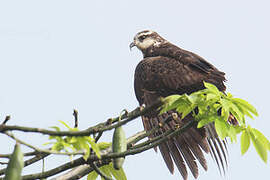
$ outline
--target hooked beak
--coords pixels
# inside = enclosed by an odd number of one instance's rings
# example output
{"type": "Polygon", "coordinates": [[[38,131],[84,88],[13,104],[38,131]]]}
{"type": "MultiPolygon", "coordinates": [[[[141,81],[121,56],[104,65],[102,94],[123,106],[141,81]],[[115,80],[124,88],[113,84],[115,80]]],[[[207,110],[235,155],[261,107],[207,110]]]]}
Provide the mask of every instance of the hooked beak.
{"type": "Polygon", "coordinates": [[[130,50],[135,46],[137,45],[133,42],[132,43],[131,42],[129,46],[130,50]]]}

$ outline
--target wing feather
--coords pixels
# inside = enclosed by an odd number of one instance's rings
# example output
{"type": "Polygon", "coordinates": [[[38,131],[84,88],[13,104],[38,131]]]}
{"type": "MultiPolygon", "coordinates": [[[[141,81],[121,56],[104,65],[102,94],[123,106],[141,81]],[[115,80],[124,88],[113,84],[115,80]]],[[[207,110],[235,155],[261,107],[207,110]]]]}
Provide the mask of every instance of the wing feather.
{"type": "Polygon", "coordinates": [[[206,172],[208,168],[207,166],[207,163],[202,151],[199,147],[198,145],[193,139],[190,135],[189,133],[183,133],[183,137],[188,146],[192,152],[198,160],[206,172]]]}
{"type": "Polygon", "coordinates": [[[180,153],[177,147],[173,141],[171,140],[170,139],[167,143],[167,144],[169,148],[169,150],[171,153],[175,163],[178,169],[178,170],[184,179],[185,180],[186,180],[188,176],[186,166],[181,154],[180,153]]]}

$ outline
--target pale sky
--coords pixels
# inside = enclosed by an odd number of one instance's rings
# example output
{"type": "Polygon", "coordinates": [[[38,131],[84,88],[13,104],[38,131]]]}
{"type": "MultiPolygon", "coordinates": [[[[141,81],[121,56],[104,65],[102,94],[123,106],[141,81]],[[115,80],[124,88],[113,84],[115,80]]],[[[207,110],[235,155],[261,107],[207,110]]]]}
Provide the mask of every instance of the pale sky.
{"type": "MultiPolygon", "coordinates": [[[[237,97],[245,99],[256,107],[260,116],[250,123],[270,138],[269,94],[270,90],[269,80],[270,20],[270,1],[230,0],[224,1],[208,0],[200,1],[190,0],[186,1],[176,0],[161,1],[155,0],[117,1],[91,0],[49,0],[45,1],[35,0],[26,0],[22,1],[0,1],[0,61],[1,65],[0,76],[1,87],[0,100],[0,119],[4,119],[5,115],[10,114],[12,118],[7,124],[47,128],[51,126],[60,125],[58,119],[73,125],[72,109],[76,108],[79,112],[79,128],[83,129],[118,115],[124,109],[133,110],[138,104],[134,94],[133,85],[134,69],[143,57],[138,50],[129,51],[129,44],[138,31],[149,29],[156,31],[165,38],[178,46],[196,53],[204,58],[226,73],[228,91],[237,97]]],[[[229,146],[230,156],[230,164],[226,178],[221,177],[213,160],[208,156],[209,171],[205,172],[200,168],[199,180],[205,180],[228,179],[232,180],[247,179],[269,179],[269,162],[265,164],[259,157],[252,146],[244,157],[240,155],[240,144],[234,144],[229,146]]],[[[125,171],[129,180],[146,179],[174,180],[182,178],[177,170],[175,175],[170,175],[160,154],[156,154],[152,149],[139,155],[127,157],[124,166],[125,171]]],[[[47,136],[17,133],[15,135],[36,145],[40,145],[47,141],[47,136]]],[[[143,129],[140,118],[124,127],[128,136],[143,129]]],[[[13,148],[14,142],[1,134],[1,153],[9,153],[13,148]]],[[[50,169],[70,159],[61,157],[45,159],[46,169],[50,169]]],[[[36,166],[29,166],[22,172],[26,174],[41,171],[41,162],[36,166]]],[[[104,133],[103,141],[111,140],[111,133],[104,133]]],[[[190,173],[189,180],[193,179],[190,173]]]]}

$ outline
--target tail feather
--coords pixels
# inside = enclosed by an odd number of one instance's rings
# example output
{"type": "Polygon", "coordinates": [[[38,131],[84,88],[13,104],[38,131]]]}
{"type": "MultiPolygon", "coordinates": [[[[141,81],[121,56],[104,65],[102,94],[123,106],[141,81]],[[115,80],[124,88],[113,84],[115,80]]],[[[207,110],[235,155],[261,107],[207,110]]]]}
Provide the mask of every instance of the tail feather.
{"type": "Polygon", "coordinates": [[[169,140],[167,143],[168,146],[170,150],[171,154],[178,169],[184,180],[187,180],[188,175],[187,172],[186,166],[181,154],[180,153],[178,150],[178,149],[172,140],[169,140]]]}
{"type": "Polygon", "coordinates": [[[206,172],[208,168],[207,166],[207,163],[202,151],[199,147],[197,143],[193,140],[188,133],[184,133],[183,135],[184,139],[187,143],[192,152],[196,158],[200,163],[202,167],[203,167],[206,172]]]}
{"type": "Polygon", "coordinates": [[[218,138],[216,140],[218,143],[223,155],[224,161],[225,159],[226,169],[228,167],[228,163],[227,158],[228,153],[225,141],[223,141],[218,138]]]}
{"type": "MultiPolygon", "coordinates": [[[[166,144],[167,143],[163,143],[158,146],[164,160],[171,174],[175,173],[174,172],[174,167],[172,159],[170,153],[171,151],[166,144]]],[[[175,162],[175,159],[174,160],[175,162]]]]}
{"type": "MultiPolygon", "coordinates": [[[[199,176],[198,167],[196,160],[201,164],[204,170],[207,170],[207,163],[203,151],[206,153],[210,153],[213,159],[215,160],[221,174],[221,166],[224,173],[228,163],[227,160],[227,150],[226,141],[221,141],[218,136],[215,130],[214,124],[210,124],[205,127],[198,129],[196,125],[190,128],[186,131],[173,138],[169,139],[168,141],[161,144],[158,147],[167,166],[169,170],[173,175],[174,171],[174,162],[184,180],[186,180],[188,176],[187,169],[187,165],[195,178],[199,176]]],[[[181,127],[184,123],[189,121],[193,119],[192,115],[187,115],[182,121],[180,118],[176,119],[172,119],[155,133],[148,138],[152,138],[160,135],[171,129],[174,129],[176,125],[181,127]]],[[[147,117],[143,116],[143,122],[145,130],[148,131],[155,127],[160,123],[164,121],[165,118],[168,118],[173,111],[152,117],[147,117]]]]}
{"type": "MultiPolygon", "coordinates": [[[[194,141],[205,151],[203,152],[209,153],[210,149],[209,148],[208,143],[205,137],[205,134],[203,134],[203,135],[199,133],[197,129],[193,128],[190,128],[190,133],[189,133],[194,141]]],[[[204,130],[203,128],[202,130],[204,130]]]]}
{"type": "Polygon", "coordinates": [[[227,166],[227,155],[225,152],[226,147],[224,147],[225,142],[224,140],[222,145],[221,141],[218,136],[215,130],[214,124],[212,123],[207,125],[206,126],[205,128],[207,132],[207,137],[209,145],[211,149],[211,151],[218,166],[220,172],[221,174],[221,169],[220,164],[221,164],[224,175],[226,172],[225,164],[226,164],[226,168],[227,166]],[[222,155],[221,153],[222,150],[222,155]],[[218,145],[217,143],[218,141],[218,145]],[[224,160],[225,162],[224,164],[224,160]]]}
{"type": "Polygon", "coordinates": [[[185,160],[185,161],[187,164],[194,177],[197,178],[198,176],[198,167],[195,159],[193,155],[188,147],[187,143],[185,142],[181,136],[177,136],[175,142],[175,143],[183,156],[185,160]]]}
{"type": "MultiPolygon", "coordinates": [[[[143,124],[145,131],[150,131],[154,126],[153,127],[153,123],[155,120],[154,119],[150,120],[151,119],[145,116],[142,116],[143,124]]],[[[152,139],[155,135],[156,134],[151,134],[147,137],[150,139],[152,139]]],[[[155,152],[157,152],[157,147],[154,147],[155,152]]]]}

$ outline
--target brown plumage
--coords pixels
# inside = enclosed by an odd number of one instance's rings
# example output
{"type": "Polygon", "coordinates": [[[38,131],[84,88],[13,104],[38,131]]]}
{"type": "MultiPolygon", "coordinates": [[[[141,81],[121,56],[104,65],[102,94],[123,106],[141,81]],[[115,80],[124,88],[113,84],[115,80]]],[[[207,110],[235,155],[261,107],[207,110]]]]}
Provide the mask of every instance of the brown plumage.
{"type": "MultiPolygon", "coordinates": [[[[148,106],[161,97],[165,97],[174,94],[189,94],[204,88],[203,81],[211,83],[217,86],[219,90],[224,91],[226,88],[224,84],[226,74],[220,71],[201,57],[191,52],[182,49],[170,43],[155,32],[146,30],[139,33],[134,37],[134,41],[130,44],[130,48],[135,46],[142,51],[144,59],[137,65],[135,72],[135,80],[134,84],[136,97],[140,105],[144,104],[148,106]]],[[[219,139],[216,132],[213,124],[209,124],[203,128],[197,129],[196,125],[192,127],[185,132],[177,136],[158,146],[159,149],[170,172],[174,174],[174,162],[180,173],[185,180],[187,179],[187,166],[196,179],[198,176],[198,161],[204,169],[207,170],[207,164],[203,152],[210,153],[220,169],[222,168],[224,172],[227,165],[227,150],[226,143],[219,139]]],[[[157,110],[144,115],[142,118],[145,130],[148,131],[164,119],[170,117],[170,114],[176,111],[170,111],[161,115],[157,110]]],[[[177,119],[172,119],[155,134],[149,137],[150,138],[157,136],[178,125],[183,125],[184,123],[193,119],[192,115],[190,114],[181,120],[179,115],[177,119]]]]}

